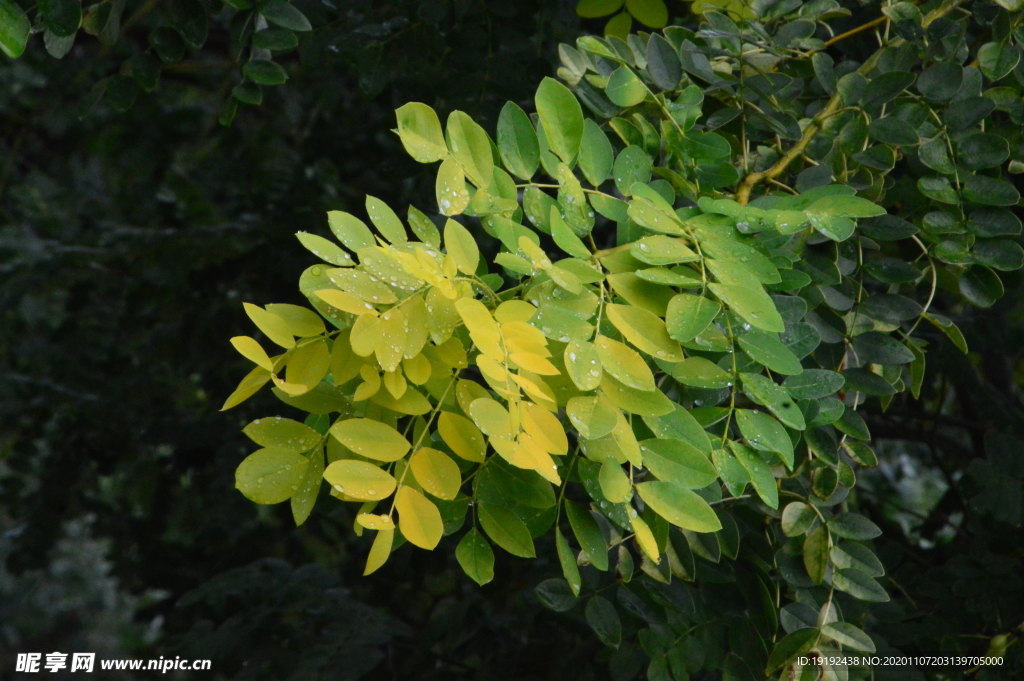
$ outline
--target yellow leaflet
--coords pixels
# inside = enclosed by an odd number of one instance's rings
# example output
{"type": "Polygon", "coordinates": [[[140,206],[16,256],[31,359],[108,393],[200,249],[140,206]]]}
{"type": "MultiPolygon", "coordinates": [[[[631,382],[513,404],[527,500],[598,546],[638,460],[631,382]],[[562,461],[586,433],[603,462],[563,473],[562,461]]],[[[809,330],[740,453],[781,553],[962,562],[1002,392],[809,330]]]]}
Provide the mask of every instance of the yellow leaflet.
{"type": "Polygon", "coordinates": [[[506,353],[502,343],[502,339],[499,334],[481,330],[477,330],[470,333],[473,342],[481,353],[499,362],[505,362],[506,353]]]}
{"type": "Polygon", "coordinates": [[[393,542],[394,530],[381,530],[377,534],[367,558],[367,562],[363,574],[365,576],[374,572],[384,564],[390,555],[393,542]]]}
{"type": "Polygon", "coordinates": [[[375,314],[364,314],[357,318],[351,329],[349,340],[352,351],[362,357],[368,357],[374,354],[375,349],[381,341],[380,318],[375,314]]]}
{"type": "Polygon", "coordinates": [[[633,530],[638,544],[643,552],[649,559],[655,563],[660,563],[660,554],[656,540],[648,525],[631,509],[630,518],[633,530]]]}
{"type": "Polygon", "coordinates": [[[646,362],[639,354],[624,344],[606,337],[599,336],[595,342],[597,353],[605,370],[621,382],[630,387],[644,391],[654,391],[656,386],[653,374],[646,362]]]}
{"type": "Polygon", "coordinates": [[[502,324],[501,330],[510,352],[514,351],[527,352],[550,358],[551,354],[547,347],[547,339],[539,329],[523,321],[513,321],[502,324]]]}
{"type": "Polygon", "coordinates": [[[399,371],[391,371],[384,374],[383,382],[385,387],[392,396],[397,400],[401,398],[406,391],[407,385],[405,379],[399,371]]]}
{"type": "Polygon", "coordinates": [[[437,422],[437,429],[443,440],[452,450],[456,454],[464,459],[475,462],[483,462],[486,446],[483,435],[473,422],[462,416],[449,412],[441,412],[437,422]]]}
{"type": "Polygon", "coordinates": [[[515,466],[514,454],[516,443],[510,439],[499,437],[491,437],[489,441],[491,445],[500,456],[507,461],[515,466]]]}
{"type": "Polygon", "coordinates": [[[517,299],[513,299],[504,302],[499,305],[494,312],[494,316],[498,321],[504,325],[513,322],[528,322],[531,317],[537,312],[537,308],[525,301],[517,299]]]}
{"type": "Polygon", "coordinates": [[[444,453],[435,449],[424,447],[417,451],[410,460],[409,465],[417,482],[421,485],[426,492],[441,499],[452,500],[457,496],[462,483],[461,474],[458,464],[444,453]]]}
{"type": "Polygon", "coordinates": [[[292,335],[300,337],[309,337],[323,334],[326,330],[322,318],[316,313],[304,307],[288,304],[267,304],[266,311],[284,320],[287,329],[292,335]]]}
{"type": "Polygon", "coordinates": [[[632,465],[638,468],[642,467],[642,453],[629,420],[623,415],[621,411],[617,410],[617,419],[616,426],[612,429],[611,434],[612,438],[618,446],[619,450],[632,465]]]}
{"type": "Polygon", "coordinates": [[[379,390],[381,386],[381,381],[377,369],[366,364],[360,367],[359,373],[364,382],[357,387],[353,396],[353,401],[357,402],[362,401],[374,396],[379,390]]]}
{"type": "Polygon", "coordinates": [[[431,369],[429,361],[423,354],[419,354],[413,357],[404,359],[402,365],[407,380],[417,385],[422,385],[430,379],[431,369]]]}
{"type": "Polygon", "coordinates": [[[403,351],[404,358],[409,358],[419,355],[427,341],[428,335],[427,323],[428,315],[426,307],[422,297],[417,293],[405,300],[401,306],[406,318],[406,336],[403,351]]]}
{"type": "Polygon", "coordinates": [[[248,374],[242,380],[235,390],[225,401],[220,411],[224,411],[238,405],[253,395],[265,384],[269,381],[271,377],[270,372],[261,367],[256,367],[248,374]]]}
{"type": "Polygon", "coordinates": [[[437,545],[443,535],[443,524],[438,508],[420,492],[408,486],[403,486],[397,491],[395,507],[399,515],[399,527],[408,541],[418,547],[431,550],[437,545]]]}
{"type": "Polygon", "coordinates": [[[518,241],[519,248],[531,262],[535,268],[543,270],[548,270],[552,268],[553,264],[544,251],[537,245],[527,237],[521,236],[518,241]]]}
{"type": "Polygon", "coordinates": [[[473,401],[469,406],[469,413],[475,423],[483,433],[492,438],[492,445],[495,437],[512,439],[512,431],[509,413],[499,402],[488,397],[483,397],[473,401]]]}
{"type": "Polygon", "coordinates": [[[377,313],[371,304],[364,301],[352,294],[338,289],[324,289],[313,292],[316,296],[328,304],[345,312],[356,315],[365,314],[371,314],[375,316],[377,313]]]}
{"type": "Polygon", "coordinates": [[[324,470],[323,477],[334,490],[351,498],[363,501],[378,501],[391,495],[397,486],[394,477],[376,465],[363,461],[352,459],[343,459],[332,463],[324,470]]]}
{"type": "Polygon", "coordinates": [[[420,415],[428,413],[432,407],[430,403],[422,394],[415,390],[407,387],[401,397],[396,399],[386,390],[377,392],[371,399],[372,403],[401,414],[420,415]]]}
{"type": "Polygon", "coordinates": [[[237,351],[243,356],[268,371],[274,371],[274,365],[267,354],[256,340],[247,336],[238,336],[232,338],[230,341],[237,351]]]}
{"type": "MultiPolygon", "coordinates": [[[[510,375],[503,365],[489,356],[481,355],[476,358],[476,363],[486,378],[499,384],[504,386],[510,375]]],[[[505,386],[506,391],[509,386],[505,386]]]]}
{"type": "Polygon", "coordinates": [[[525,369],[521,369],[517,376],[513,376],[514,380],[531,396],[538,405],[548,410],[554,412],[558,410],[556,397],[553,391],[547,383],[538,375],[525,369]]]}
{"type": "Polygon", "coordinates": [[[456,386],[456,395],[457,401],[460,407],[465,414],[469,415],[469,408],[472,402],[478,399],[490,397],[488,391],[482,386],[474,381],[466,379],[458,379],[456,386]]]}
{"type": "Polygon", "coordinates": [[[521,404],[522,426],[526,433],[530,435],[547,453],[558,455],[564,455],[568,448],[568,442],[562,424],[554,414],[531,403],[525,402],[521,404]]]}
{"type": "Polygon", "coordinates": [[[380,515],[367,513],[359,513],[356,518],[356,522],[361,526],[367,529],[374,530],[389,531],[393,531],[395,527],[394,523],[390,516],[385,514],[380,515]]]}
{"type": "Polygon", "coordinates": [[[534,470],[547,480],[555,484],[560,483],[560,478],[557,472],[557,466],[551,457],[537,440],[524,432],[519,435],[517,445],[513,452],[513,464],[523,468],[534,470]]]}
{"type": "Polygon", "coordinates": [[[315,387],[327,374],[330,364],[330,353],[325,340],[318,340],[297,347],[293,350],[288,360],[286,375],[286,380],[292,384],[305,386],[307,392],[315,387]]]}
{"type": "Polygon", "coordinates": [[[436,355],[441,362],[450,367],[457,369],[462,369],[468,366],[466,355],[466,351],[459,338],[452,336],[445,342],[435,347],[436,355]]]}
{"type": "Polygon", "coordinates": [[[473,298],[462,298],[454,302],[455,306],[467,328],[471,333],[479,331],[498,335],[500,331],[489,310],[480,301],[473,298]]]}
{"type": "Polygon", "coordinates": [[[425,303],[427,315],[426,328],[434,344],[440,345],[450,338],[460,318],[459,314],[453,300],[454,296],[447,296],[437,288],[432,288],[427,293],[425,303]]]}
{"type": "Polygon", "coordinates": [[[450,218],[446,223],[443,234],[445,248],[447,252],[454,260],[459,271],[467,275],[474,275],[479,264],[479,250],[474,237],[465,227],[450,218]]]}
{"type": "Polygon", "coordinates": [[[469,204],[470,198],[466,185],[464,172],[459,164],[453,159],[449,157],[442,162],[438,170],[435,187],[436,198],[440,213],[447,216],[461,214],[469,204]]]}
{"type": "Polygon", "coordinates": [[[361,357],[352,352],[349,340],[350,329],[345,329],[335,338],[331,356],[330,369],[335,385],[342,385],[357,376],[364,363],[361,357]]]}
{"type": "Polygon", "coordinates": [[[684,358],[679,342],[670,337],[663,320],[652,312],[636,306],[609,304],[605,309],[608,318],[630,343],[649,355],[668,362],[681,362],[684,358]]]}
{"type": "Polygon", "coordinates": [[[379,325],[379,340],[375,350],[377,359],[384,371],[394,371],[402,359],[407,335],[407,320],[401,307],[396,307],[381,315],[379,325]]]}
{"type": "Polygon", "coordinates": [[[520,367],[537,374],[544,375],[559,375],[559,370],[545,358],[533,353],[525,352],[518,352],[510,354],[510,359],[520,367]]]}
{"type": "Polygon", "coordinates": [[[328,279],[343,290],[365,301],[376,304],[391,304],[397,302],[397,298],[392,290],[388,286],[373,278],[367,273],[361,270],[345,269],[328,269],[328,279]]]}
{"type": "Polygon", "coordinates": [[[308,386],[289,383],[275,376],[271,376],[272,379],[276,387],[290,395],[301,395],[308,391],[308,386]]]}
{"type": "Polygon", "coordinates": [[[250,303],[243,303],[243,307],[251,320],[271,341],[280,346],[289,349],[295,346],[294,336],[291,332],[289,326],[284,319],[250,303]]]}
{"type": "Polygon", "coordinates": [[[355,453],[365,457],[387,462],[396,461],[404,457],[411,447],[407,440],[391,426],[368,418],[353,418],[335,423],[330,430],[331,435],[355,453]]]}

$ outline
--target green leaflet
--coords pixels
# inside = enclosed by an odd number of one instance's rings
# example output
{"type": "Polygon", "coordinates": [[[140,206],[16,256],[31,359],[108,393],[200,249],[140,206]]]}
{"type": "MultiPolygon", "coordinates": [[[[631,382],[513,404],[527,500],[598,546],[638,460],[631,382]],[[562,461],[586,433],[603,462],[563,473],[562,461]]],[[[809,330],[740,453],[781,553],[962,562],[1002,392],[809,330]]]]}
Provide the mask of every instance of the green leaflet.
{"type": "Polygon", "coordinates": [[[738,337],[738,342],[743,351],[754,360],[764,365],[774,372],[786,375],[797,375],[803,373],[803,368],[799,360],[775,335],[760,331],[752,331],[738,337]]]}
{"type": "Polygon", "coordinates": [[[741,373],[740,377],[744,392],[758,403],[763,405],[786,426],[799,430],[804,430],[806,426],[803,416],[789,393],[783,388],[764,376],[757,374],[741,373]]]}
{"type": "Polygon", "coordinates": [[[376,228],[387,241],[392,244],[404,243],[408,241],[404,226],[394,211],[385,203],[378,198],[367,195],[365,204],[368,215],[376,228]]]}
{"type": "Polygon", "coordinates": [[[674,296],[669,302],[666,313],[666,324],[671,338],[684,342],[691,340],[701,334],[711,323],[721,310],[721,305],[717,302],[702,296],[682,293],[674,296]]]}
{"type": "Polygon", "coordinates": [[[774,477],[769,467],[762,457],[754,450],[738,442],[729,442],[730,449],[748,473],[752,484],[762,501],[770,507],[776,509],[778,508],[778,491],[774,477]]]}
{"type": "Polygon", "coordinates": [[[614,159],[614,152],[607,136],[595,122],[588,118],[584,124],[584,129],[579,154],[579,166],[587,180],[592,186],[597,187],[607,179],[612,170],[614,159]]]}
{"type": "Polygon", "coordinates": [[[671,376],[682,384],[700,388],[715,389],[728,387],[732,386],[732,376],[710,361],[701,357],[691,357],[671,367],[671,376]]]}
{"type": "Polygon", "coordinates": [[[549,221],[552,236],[556,244],[569,255],[586,260],[591,257],[591,252],[573,231],[569,228],[556,205],[550,206],[549,221]]]}
{"type": "Polygon", "coordinates": [[[743,409],[736,409],[735,414],[736,422],[747,444],[757,450],[776,452],[781,458],[791,470],[794,462],[794,452],[792,442],[785,430],[776,420],[766,414],[758,411],[743,409]]]}
{"type": "Polygon", "coordinates": [[[682,440],[662,439],[650,439],[640,443],[644,465],[660,480],[676,483],[688,489],[700,489],[712,483],[719,476],[707,457],[698,450],[682,440]]]}
{"type": "Polygon", "coordinates": [[[455,550],[456,559],[463,570],[473,581],[482,586],[493,580],[494,555],[490,545],[481,533],[475,528],[471,528],[460,541],[455,550]]]}
{"type": "Polygon", "coordinates": [[[778,313],[770,297],[761,290],[742,286],[712,283],[707,286],[728,307],[753,326],[762,330],[772,332],[785,332],[785,325],[781,317],[778,313]]]}
{"type": "Polygon", "coordinates": [[[535,130],[529,118],[521,108],[512,102],[507,102],[500,113],[497,128],[498,149],[505,167],[514,175],[528,182],[536,172],[540,161],[540,152],[535,130]]]}
{"type": "Polygon", "coordinates": [[[525,558],[535,557],[535,551],[530,532],[525,523],[512,512],[501,506],[480,502],[478,506],[478,518],[483,529],[493,542],[513,555],[525,558]]]}
{"type": "Polygon", "coordinates": [[[538,89],[535,98],[536,108],[551,150],[566,164],[570,164],[578,152],[583,136],[584,121],[581,107],[575,96],[563,85],[546,76],[538,89]]]}
{"type": "Polygon", "coordinates": [[[592,564],[599,570],[605,571],[609,568],[608,557],[608,547],[600,528],[590,512],[572,501],[566,500],[564,508],[576,539],[592,564]]]}

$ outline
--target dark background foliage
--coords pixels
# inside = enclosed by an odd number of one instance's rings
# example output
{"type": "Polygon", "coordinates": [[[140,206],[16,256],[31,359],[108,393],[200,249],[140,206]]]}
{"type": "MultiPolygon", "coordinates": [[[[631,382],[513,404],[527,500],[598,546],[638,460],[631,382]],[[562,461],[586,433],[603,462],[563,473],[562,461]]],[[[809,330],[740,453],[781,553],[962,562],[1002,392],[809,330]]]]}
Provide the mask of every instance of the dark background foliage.
{"type": "MultiPolygon", "coordinates": [[[[314,23],[296,51],[279,59],[291,77],[284,87],[264,88],[262,107],[242,106],[228,128],[217,123],[238,75],[227,24],[213,19],[206,47],[162,68],[160,84],[129,107],[93,87],[147,47],[147,34],[170,9],[162,3],[128,3],[121,41],[108,48],[85,35],[61,62],[45,54],[38,36],[20,60],[0,60],[0,559],[0,678],[11,674],[16,651],[96,651],[100,657],[211,657],[214,678],[433,679],[631,678],[645,661],[637,646],[626,645],[610,659],[576,610],[560,616],[541,609],[532,586],[559,572],[549,546],[538,561],[500,558],[495,582],[480,590],[462,575],[447,543],[431,554],[405,547],[371,579],[359,577],[368,542],[352,536],[350,511],[325,503],[297,530],[286,508],[255,506],[232,490],[234,470],[249,448],[238,430],[254,416],[289,411],[266,394],[228,413],[217,409],[248,367],[226,340],[249,329],[240,302],[301,302],[294,281],[310,260],[292,235],[300,229],[325,235],[325,210],[360,212],[364,194],[429,210],[433,187],[429,171],[409,160],[392,132],[394,107],[423,100],[443,113],[460,107],[492,130],[500,106],[509,98],[528,108],[536,83],[554,71],[558,44],[603,24],[579,25],[572,2],[379,1],[296,3],[314,23]]],[[[1020,636],[1024,610],[1021,521],[1024,456],[1013,434],[1024,435],[1020,390],[1022,315],[1019,279],[1006,276],[1007,295],[987,312],[939,306],[961,326],[973,353],[965,358],[936,331],[922,399],[897,398],[885,413],[870,402],[865,411],[878,442],[880,465],[865,478],[859,502],[886,531],[880,552],[889,569],[892,602],[874,609],[873,629],[906,653],[939,654],[960,637],[1020,636]]],[[[847,20],[851,28],[879,14],[871,5],[847,20]]],[[[836,47],[856,54],[874,48],[855,39],[836,47]]]]}

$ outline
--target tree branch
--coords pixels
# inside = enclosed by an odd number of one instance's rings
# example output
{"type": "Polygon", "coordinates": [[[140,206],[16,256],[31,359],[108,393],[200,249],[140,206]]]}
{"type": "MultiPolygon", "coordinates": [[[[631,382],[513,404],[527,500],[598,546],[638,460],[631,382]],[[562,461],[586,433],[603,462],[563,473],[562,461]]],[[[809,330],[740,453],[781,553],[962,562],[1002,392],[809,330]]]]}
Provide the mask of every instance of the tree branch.
{"type": "MultiPolygon", "coordinates": [[[[837,113],[842,105],[842,100],[838,92],[830,98],[826,106],[816,115],[805,129],[800,139],[770,168],[761,172],[750,173],[744,179],[734,197],[737,202],[744,206],[748,203],[752,189],[759,184],[774,179],[785,172],[793,161],[799,158],[813,138],[821,131],[826,120],[837,113]]],[[[905,41],[898,37],[875,52],[857,71],[864,76],[871,71],[886,48],[902,45],[905,41]]],[[[944,16],[961,4],[965,0],[950,0],[927,15],[921,24],[926,27],[937,18],[944,16]]],[[[871,23],[854,30],[856,31],[865,30],[872,27],[871,23]]],[[[829,42],[835,42],[847,34],[843,34],[829,42]]],[[[889,17],[878,20],[879,24],[889,17]]]]}

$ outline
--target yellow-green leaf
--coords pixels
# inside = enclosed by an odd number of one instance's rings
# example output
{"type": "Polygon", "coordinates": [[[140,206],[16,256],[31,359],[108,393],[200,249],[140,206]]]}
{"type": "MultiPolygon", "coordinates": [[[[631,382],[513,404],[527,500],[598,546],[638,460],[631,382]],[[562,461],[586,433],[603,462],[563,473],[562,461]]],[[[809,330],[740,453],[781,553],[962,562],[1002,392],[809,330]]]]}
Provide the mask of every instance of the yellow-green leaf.
{"type": "Polygon", "coordinates": [[[441,499],[452,500],[457,496],[461,485],[461,473],[457,463],[444,453],[434,449],[425,447],[418,450],[410,460],[410,466],[416,480],[426,492],[441,499]]]}
{"type": "Polygon", "coordinates": [[[604,370],[629,387],[644,391],[652,391],[656,389],[653,373],[642,356],[624,344],[609,338],[598,336],[595,345],[604,370]]]}
{"type": "Polygon", "coordinates": [[[265,306],[267,312],[284,320],[286,330],[293,335],[301,338],[315,336],[325,333],[326,329],[322,318],[315,312],[304,307],[290,304],[269,304],[265,306]]]}
{"type": "Polygon", "coordinates": [[[290,355],[288,360],[286,378],[287,382],[296,385],[306,386],[307,391],[315,387],[327,374],[330,364],[330,351],[325,340],[318,340],[295,348],[290,355]]]}
{"type": "Polygon", "coordinates": [[[670,337],[681,342],[687,342],[701,334],[711,323],[721,310],[721,305],[717,302],[702,296],[682,293],[674,296],[669,302],[666,314],[666,324],[670,337]]]}
{"type": "Polygon", "coordinates": [[[395,461],[404,457],[411,447],[408,441],[395,429],[383,423],[367,418],[354,418],[338,422],[330,430],[331,435],[352,451],[362,456],[380,461],[395,461]]]}
{"type": "Polygon", "coordinates": [[[235,485],[244,496],[257,504],[275,504],[285,501],[298,492],[309,462],[306,457],[292,450],[273,447],[268,447],[252,453],[236,468],[235,485]]]}
{"type": "Polygon", "coordinates": [[[232,337],[231,342],[237,351],[245,357],[259,366],[271,372],[274,370],[274,365],[267,354],[256,340],[247,336],[232,337]]]}
{"type": "Polygon", "coordinates": [[[246,426],[242,432],[257,444],[263,447],[284,449],[298,453],[307,451],[321,443],[322,438],[320,433],[306,425],[294,420],[277,416],[257,419],[246,426]]]}
{"type": "Polygon", "coordinates": [[[224,411],[238,405],[256,393],[264,385],[271,380],[271,373],[262,367],[255,367],[251,372],[244,377],[240,383],[232,393],[225,401],[220,411],[224,411]]]}
{"type": "Polygon", "coordinates": [[[322,237],[305,232],[300,231],[295,235],[305,248],[324,261],[342,267],[352,266],[355,264],[349,255],[338,246],[332,242],[322,237]]]}
{"type": "Polygon", "coordinates": [[[395,506],[399,515],[399,527],[404,537],[414,545],[431,551],[439,542],[443,534],[443,522],[437,506],[430,501],[420,492],[408,486],[402,486],[396,494],[395,506]]]}
{"type": "Polygon", "coordinates": [[[565,367],[570,378],[580,390],[588,391],[596,389],[601,384],[602,374],[602,365],[596,348],[591,342],[576,340],[572,340],[566,347],[564,354],[565,367]]]}
{"type": "Polygon", "coordinates": [[[449,412],[441,412],[438,418],[437,425],[438,433],[455,454],[466,460],[476,462],[483,462],[486,445],[483,435],[473,422],[462,416],[449,412]]]}
{"type": "Polygon", "coordinates": [[[376,465],[364,461],[353,459],[342,459],[332,463],[323,471],[323,478],[338,492],[353,498],[366,501],[378,501],[388,497],[393,493],[396,487],[396,482],[393,476],[376,465]]]}
{"type": "Polygon", "coordinates": [[[465,173],[476,187],[483,190],[490,186],[493,178],[493,159],[490,140],[484,129],[467,114],[461,111],[452,111],[447,121],[447,134],[452,154],[465,173]]]}
{"type": "Polygon", "coordinates": [[[429,163],[444,159],[449,154],[437,114],[432,108],[425,104],[417,102],[410,102],[396,110],[398,134],[408,154],[420,163],[429,163]]]}
{"type": "Polygon", "coordinates": [[[248,316],[259,329],[273,342],[284,348],[289,349],[295,346],[294,337],[289,326],[284,319],[250,303],[244,303],[243,306],[248,316]]]}
{"type": "Polygon", "coordinates": [[[365,576],[374,572],[382,566],[387,560],[390,555],[394,536],[394,530],[382,530],[377,533],[367,558],[367,562],[363,574],[365,576]]]}
{"type": "Polygon", "coordinates": [[[440,213],[447,216],[461,214],[467,207],[471,199],[465,183],[465,174],[462,168],[454,159],[448,158],[443,161],[438,170],[435,188],[435,193],[440,213]]]}
{"type": "Polygon", "coordinates": [[[444,228],[444,243],[447,253],[453,257],[459,270],[465,274],[474,275],[479,264],[479,249],[475,239],[467,229],[456,221],[449,219],[444,228]]]}
{"type": "Polygon", "coordinates": [[[664,321],[648,310],[633,306],[614,304],[608,304],[605,309],[608,318],[630,343],[649,355],[667,362],[678,362],[684,359],[680,343],[670,337],[664,321]]]}
{"type": "Polygon", "coordinates": [[[550,209],[549,222],[552,236],[557,246],[570,255],[585,260],[591,258],[591,252],[575,233],[571,230],[562,217],[557,205],[552,205],[550,209]]]}
{"type": "Polygon", "coordinates": [[[375,247],[376,243],[371,232],[364,222],[352,214],[341,211],[328,211],[328,217],[329,227],[335,235],[350,251],[357,252],[362,248],[375,247]]]}
{"type": "Polygon", "coordinates": [[[602,492],[607,500],[613,503],[626,503],[632,498],[632,487],[629,479],[618,462],[613,458],[607,458],[602,462],[599,474],[599,482],[602,492]]]}
{"type": "Polygon", "coordinates": [[[722,528],[721,523],[711,506],[702,498],[694,492],[672,482],[658,481],[638,484],[636,488],[644,502],[655,512],[670,522],[682,528],[696,532],[714,532],[722,528]]]}
{"type": "Polygon", "coordinates": [[[299,490],[290,499],[291,509],[296,526],[301,526],[312,512],[321,487],[324,467],[324,452],[322,447],[318,447],[309,456],[309,462],[299,490]]]}
{"type": "Polygon", "coordinates": [[[367,212],[374,225],[385,239],[392,244],[406,243],[408,239],[405,228],[397,214],[383,201],[367,194],[365,205],[367,212]]]}
{"type": "Polygon", "coordinates": [[[785,325],[772,300],[762,289],[743,286],[711,283],[708,288],[731,309],[753,326],[766,331],[781,333],[785,331],[785,325]]]}
{"type": "Polygon", "coordinates": [[[393,521],[389,515],[383,514],[359,513],[356,518],[356,522],[362,527],[367,529],[381,531],[394,530],[395,526],[393,521]]]}

